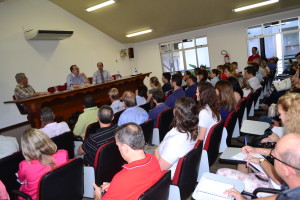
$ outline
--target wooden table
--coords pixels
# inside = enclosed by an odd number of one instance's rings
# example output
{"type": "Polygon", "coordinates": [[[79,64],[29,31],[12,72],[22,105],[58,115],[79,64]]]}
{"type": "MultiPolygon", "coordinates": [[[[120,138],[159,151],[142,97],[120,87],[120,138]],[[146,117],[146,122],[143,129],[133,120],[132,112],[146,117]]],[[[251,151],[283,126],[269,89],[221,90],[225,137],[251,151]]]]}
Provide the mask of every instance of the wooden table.
{"type": "Polygon", "coordinates": [[[88,87],[64,91],[55,93],[48,95],[34,97],[20,100],[12,101],[7,101],[3,103],[23,103],[27,107],[29,111],[28,115],[28,119],[32,127],[37,128],[41,128],[40,113],[42,107],[51,107],[56,117],[56,121],[63,121],[68,119],[73,112],[79,111],[83,111],[84,107],[83,108],[82,100],[85,95],[92,95],[95,99],[98,107],[104,104],[110,105],[111,103],[108,96],[108,92],[110,88],[116,87],[119,91],[120,95],[122,95],[124,91],[128,90],[135,91],[140,85],[144,85],[143,80],[144,82],[145,77],[151,75],[148,73],[125,77],[118,80],[111,81],[103,84],[92,85],[88,87]]]}

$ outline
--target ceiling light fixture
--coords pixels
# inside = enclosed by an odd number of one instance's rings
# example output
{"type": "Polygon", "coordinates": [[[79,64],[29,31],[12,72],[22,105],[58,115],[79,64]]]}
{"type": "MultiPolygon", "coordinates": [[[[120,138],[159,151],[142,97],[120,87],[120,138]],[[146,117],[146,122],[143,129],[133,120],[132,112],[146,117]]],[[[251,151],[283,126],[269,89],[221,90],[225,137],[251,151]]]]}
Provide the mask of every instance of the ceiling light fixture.
{"type": "Polygon", "coordinates": [[[103,7],[113,4],[117,2],[117,0],[109,0],[105,2],[104,2],[88,8],[85,10],[88,12],[90,12],[103,7]]]}
{"type": "Polygon", "coordinates": [[[269,0],[267,1],[262,2],[254,4],[253,4],[246,6],[234,9],[233,11],[236,12],[238,12],[254,8],[263,6],[268,5],[270,4],[279,2],[279,0],[269,0]]]}
{"type": "Polygon", "coordinates": [[[139,35],[148,33],[152,32],[152,29],[148,29],[146,30],[145,30],[137,32],[131,34],[127,34],[126,37],[133,37],[139,35]]]}

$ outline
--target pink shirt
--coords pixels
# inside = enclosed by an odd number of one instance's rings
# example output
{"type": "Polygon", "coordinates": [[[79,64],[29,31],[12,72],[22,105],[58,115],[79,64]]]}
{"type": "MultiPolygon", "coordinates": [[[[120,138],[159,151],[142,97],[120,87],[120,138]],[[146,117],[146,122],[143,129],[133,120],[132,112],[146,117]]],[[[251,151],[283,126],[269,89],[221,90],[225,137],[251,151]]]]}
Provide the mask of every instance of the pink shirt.
{"type": "MultiPolygon", "coordinates": [[[[33,200],[37,200],[37,191],[40,178],[47,172],[53,169],[49,166],[42,165],[38,160],[33,160],[29,162],[25,160],[19,163],[18,179],[22,182],[24,182],[24,184],[20,186],[20,191],[24,192],[28,194],[32,197],[33,200]]],[[[66,150],[59,150],[54,154],[52,155],[52,159],[53,158],[56,165],[57,166],[58,166],[64,163],[68,160],[68,154],[66,150]]],[[[24,198],[18,198],[20,199],[18,200],[22,199],[24,198]]]]}
{"type": "Polygon", "coordinates": [[[10,198],[3,183],[2,183],[0,179],[0,199],[3,200],[10,200],[10,198]]]}

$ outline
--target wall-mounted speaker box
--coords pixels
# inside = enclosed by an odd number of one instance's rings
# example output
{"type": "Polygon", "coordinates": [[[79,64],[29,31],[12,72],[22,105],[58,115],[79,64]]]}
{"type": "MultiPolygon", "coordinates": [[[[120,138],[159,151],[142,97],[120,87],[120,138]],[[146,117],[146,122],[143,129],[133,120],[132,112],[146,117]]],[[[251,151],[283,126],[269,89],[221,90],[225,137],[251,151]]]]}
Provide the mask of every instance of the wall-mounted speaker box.
{"type": "Polygon", "coordinates": [[[134,49],[132,48],[128,48],[128,54],[129,58],[134,58],[134,49]]]}

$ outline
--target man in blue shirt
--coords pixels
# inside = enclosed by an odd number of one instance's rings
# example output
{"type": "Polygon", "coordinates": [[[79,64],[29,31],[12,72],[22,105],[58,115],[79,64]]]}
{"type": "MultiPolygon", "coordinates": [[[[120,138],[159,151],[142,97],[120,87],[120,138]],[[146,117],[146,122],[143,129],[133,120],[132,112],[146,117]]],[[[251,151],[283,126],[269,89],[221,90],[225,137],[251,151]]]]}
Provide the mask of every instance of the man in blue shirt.
{"type": "Polygon", "coordinates": [[[149,113],[149,118],[153,119],[154,124],[154,128],[155,127],[158,116],[161,112],[167,109],[168,109],[168,105],[167,107],[164,103],[164,93],[160,91],[154,91],[152,95],[154,103],[156,104],[156,107],[152,109],[149,113]]]}
{"type": "Polygon", "coordinates": [[[182,82],[182,78],[181,75],[177,74],[173,74],[171,80],[171,84],[174,89],[173,93],[168,97],[165,103],[168,107],[174,108],[176,100],[180,97],[185,97],[185,93],[181,87],[182,82]]]}
{"type": "Polygon", "coordinates": [[[187,79],[187,83],[188,87],[185,92],[186,97],[189,97],[194,98],[196,94],[197,86],[197,79],[194,75],[190,75],[187,79]]]}
{"type": "Polygon", "coordinates": [[[167,72],[165,72],[164,74],[163,72],[162,78],[162,82],[164,83],[162,87],[162,89],[164,93],[168,91],[172,90],[172,88],[170,82],[171,74],[167,72]]]}
{"type": "Polygon", "coordinates": [[[81,86],[85,86],[84,87],[91,85],[89,83],[89,81],[84,73],[79,73],[79,67],[76,65],[72,65],[70,68],[71,73],[67,76],[66,80],[67,84],[67,89],[80,88],[81,86]]]}
{"type": "Polygon", "coordinates": [[[123,102],[126,108],[126,110],[121,114],[118,122],[118,126],[120,126],[126,123],[131,122],[137,123],[139,125],[143,123],[148,120],[149,117],[147,112],[142,108],[137,106],[136,99],[136,97],[134,93],[130,91],[125,91],[122,96],[121,99],[123,102]]]}

